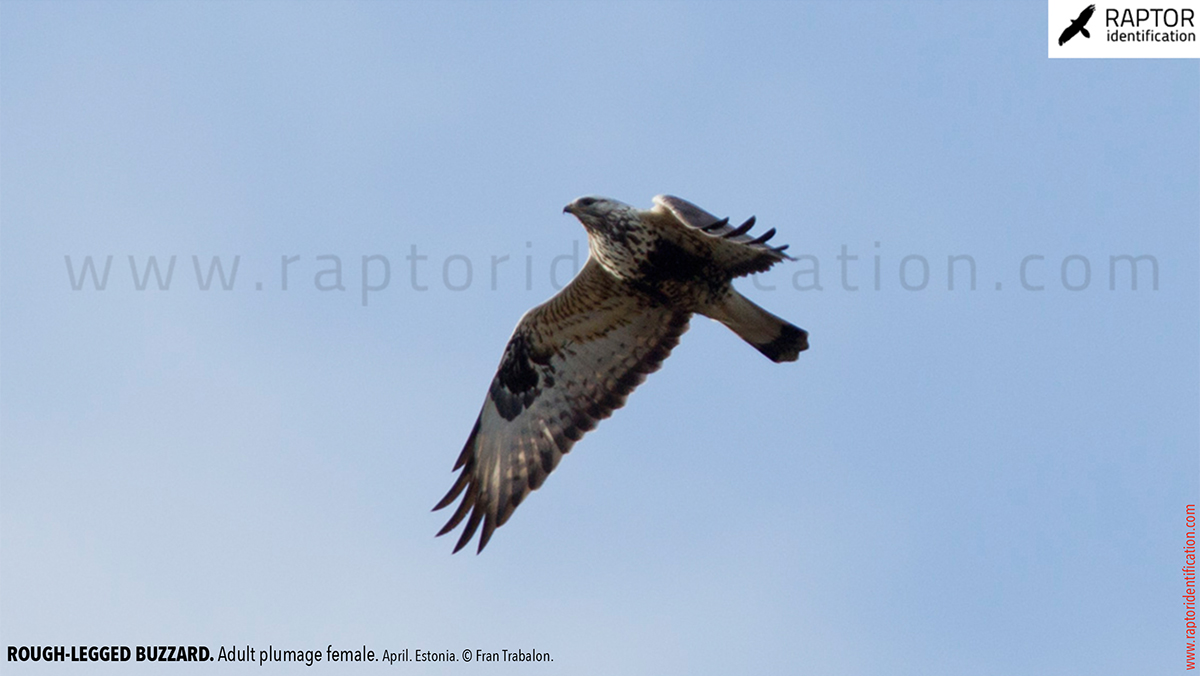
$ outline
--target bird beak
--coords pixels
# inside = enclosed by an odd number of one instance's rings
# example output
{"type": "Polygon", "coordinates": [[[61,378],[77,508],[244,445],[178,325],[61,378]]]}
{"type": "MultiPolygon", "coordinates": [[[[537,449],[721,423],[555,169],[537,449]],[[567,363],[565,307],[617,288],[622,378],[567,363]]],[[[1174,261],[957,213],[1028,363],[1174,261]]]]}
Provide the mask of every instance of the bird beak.
{"type": "Polygon", "coordinates": [[[563,213],[569,213],[573,214],[574,213],[572,204],[569,204],[563,208],[563,213]]]}

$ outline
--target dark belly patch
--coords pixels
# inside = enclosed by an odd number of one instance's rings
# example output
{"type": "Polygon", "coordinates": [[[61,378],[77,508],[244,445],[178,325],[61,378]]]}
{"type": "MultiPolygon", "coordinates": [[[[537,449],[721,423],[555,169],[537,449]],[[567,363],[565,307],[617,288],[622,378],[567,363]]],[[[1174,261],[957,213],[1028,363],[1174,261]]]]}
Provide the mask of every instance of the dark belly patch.
{"type": "Polygon", "coordinates": [[[666,239],[659,239],[639,267],[639,286],[654,296],[665,296],[673,301],[689,297],[694,299],[713,296],[720,293],[728,283],[729,277],[721,272],[711,261],[688,251],[679,245],[666,239]]]}

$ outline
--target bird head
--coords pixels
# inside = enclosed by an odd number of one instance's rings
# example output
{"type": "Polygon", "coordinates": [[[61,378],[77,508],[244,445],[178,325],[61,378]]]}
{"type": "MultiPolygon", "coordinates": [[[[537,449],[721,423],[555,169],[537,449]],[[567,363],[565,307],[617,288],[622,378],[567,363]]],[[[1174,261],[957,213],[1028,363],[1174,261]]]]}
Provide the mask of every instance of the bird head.
{"type": "Polygon", "coordinates": [[[569,213],[577,217],[582,224],[591,232],[603,233],[612,230],[614,226],[635,216],[635,209],[631,206],[618,201],[606,198],[593,196],[585,196],[575,200],[563,209],[564,213],[569,213]]]}

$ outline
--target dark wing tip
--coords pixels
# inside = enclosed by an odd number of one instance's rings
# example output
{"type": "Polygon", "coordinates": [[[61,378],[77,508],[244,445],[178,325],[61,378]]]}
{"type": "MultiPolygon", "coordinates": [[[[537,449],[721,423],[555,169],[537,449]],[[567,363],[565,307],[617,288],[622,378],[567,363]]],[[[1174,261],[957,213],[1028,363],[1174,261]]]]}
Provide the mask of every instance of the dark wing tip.
{"type": "MultiPolygon", "coordinates": [[[[449,520],[437,534],[437,536],[441,536],[453,530],[464,517],[469,509],[476,503],[476,491],[473,489],[467,492],[459,506],[449,520]]],[[[440,509],[440,507],[434,509],[440,509]]]]}
{"type": "Polygon", "coordinates": [[[726,238],[731,238],[743,235],[750,230],[750,229],[754,224],[756,220],[754,216],[751,216],[750,218],[737,228],[721,235],[726,238]]]}
{"type": "Polygon", "coordinates": [[[487,544],[497,526],[493,513],[489,512],[484,516],[483,529],[480,535],[478,546],[476,553],[478,556],[487,544]]]}
{"type": "Polygon", "coordinates": [[[440,537],[447,534],[456,528],[470,512],[470,516],[451,553],[456,553],[465,547],[473,537],[482,522],[483,528],[480,536],[477,554],[481,552],[488,542],[500,521],[495,514],[477,502],[477,492],[472,485],[472,489],[467,492],[455,513],[438,532],[435,537],[440,537]]]}
{"type": "Polygon", "coordinates": [[[465,547],[467,543],[471,540],[479,526],[484,512],[480,505],[477,504],[472,511],[461,535],[452,552],[456,553],[465,547]]]}
{"type": "Polygon", "coordinates": [[[771,239],[776,233],[776,228],[771,228],[764,233],[750,242],[752,244],[762,244],[771,239]]]}
{"type": "Polygon", "coordinates": [[[432,511],[438,511],[448,506],[454,501],[467,485],[469,478],[467,471],[463,471],[447,493],[435,506],[432,511]]]}
{"type": "Polygon", "coordinates": [[[752,239],[745,235],[756,224],[756,216],[751,216],[737,228],[728,227],[729,218],[719,219],[687,201],[670,195],[660,195],[655,198],[656,203],[668,209],[680,223],[715,238],[726,239],[739,244],[748,245],[777,258],[768,263],[758,262],[749,266],[741,266],[734,271],[740,275],[764,270],[779,260],[796,260],[783,252],[788,246],[772,247],[765,243],[777,233],[773,227],[762,235],[752,239]]]}

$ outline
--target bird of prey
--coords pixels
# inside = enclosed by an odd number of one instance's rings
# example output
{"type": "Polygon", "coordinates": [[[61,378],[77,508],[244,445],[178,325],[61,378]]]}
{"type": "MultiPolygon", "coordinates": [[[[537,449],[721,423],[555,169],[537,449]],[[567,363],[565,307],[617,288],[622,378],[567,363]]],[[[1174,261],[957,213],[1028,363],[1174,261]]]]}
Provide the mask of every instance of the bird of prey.
{"type": "Polygon", "coordinates": [[[736,228],[683,199],[659,195],[652,209],[643,211],[609,198],[581,197],[563,209],[582,222],[589,240],[589,258],[576,277],[554,297],[524,314],[509,341],[478,418],[453,469],[461,473],[434,511],[447,507],[462,495],[460,504],[438,535],[451,531],[470,515],[453,552],[465,547],[482,524],[477,553],[483,550],[496,528],[504,524],[529,492],[539,487],[577,440],[623,404],[632,390],[661,365],[687,329],[693,312],[720,321],[774,362],[794,361],[808,345],[806,332],[759,307],[732,288],[732,279],[765,270],[790,256],[766,243],[775,233],[773,228],[756,238],[746,234],[755,222],[754,216],[736,228]]]}
{"type": "Polygon", "coordinates": [[[1090,34],[1085,27],[1095,11],[1095,5],[1093,4],[1086,7],[1080,14],[1062,33],[1059,38],[1058,43],[1060,46],[1068,41],[1078,33],[1082,33],[1085,38],[1090,38],[1090,34]]]}

